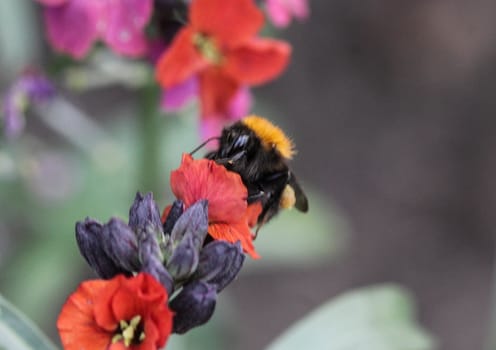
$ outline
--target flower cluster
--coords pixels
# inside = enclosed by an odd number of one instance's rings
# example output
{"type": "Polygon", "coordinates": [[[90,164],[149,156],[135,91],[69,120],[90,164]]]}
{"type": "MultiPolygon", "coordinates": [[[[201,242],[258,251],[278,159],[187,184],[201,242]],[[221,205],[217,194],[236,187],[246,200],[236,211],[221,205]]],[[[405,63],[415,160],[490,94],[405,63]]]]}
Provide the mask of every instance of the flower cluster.
{"type": "Polygon", "coordinates": [[[76,238],[81,254],[101,279],[83,282],[77,290],[67,300],[58,319],[58,329],[65,349],[104,349],[111,348],[156,349],[163,346],[171,332],[181,334],[208,321],[214,312],[217,296],[239,273],[245,258],[243,251],[253,257],[258,257],[254,249],[250,227],[256,220],[261,208],[246,205],[247,191],[239,175],[210,160],[204,159],[195,160],[189,155],[183,155],[181,166],[171,174],[171,188],[177,199],[165,209],[161,219],[158,207],[151,193],[144,196],[138,193],[130,209],[128,223],[114,217],[104,224],[88,217],[76,224],[76,238]]]}
{"type": "Polygon", "coordinates": [[[55,50],[77,59],[84,59],[90,52],[96,41],[104,42],[114,53],[134,58],[140,57],[150,59],[156,66],[156,80],[164,90],[161,106],[168,111],[179,109],[192,97],[198,97],[200,104],[200,130],[204,138],[217,134],[226,122],[239,119],[248,113],[251,105],[250,87],[266,83],[279,76],[288,65],[291,49],[284,41],[257,37],[264,23],[263,8],[276,27],[286,27],[293,17],[301,19],[308,17],[307,0],[265,0],[260,8],[254,0],[102,0],[35,0],[43,6],[46,34],[47,39],[55,50]]]}

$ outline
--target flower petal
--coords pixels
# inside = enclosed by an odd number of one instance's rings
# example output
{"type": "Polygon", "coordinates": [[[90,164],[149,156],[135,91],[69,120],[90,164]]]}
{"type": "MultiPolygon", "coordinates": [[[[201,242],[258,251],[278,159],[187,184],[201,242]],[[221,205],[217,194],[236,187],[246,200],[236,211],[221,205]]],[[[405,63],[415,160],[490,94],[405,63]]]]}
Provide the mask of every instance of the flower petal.
{"type": "Polygon", "coordinates": [[[239,221],[245,214],[247,206],[246,202],[247,194],[247,190],[238,174],[227,170],[222,166],[215,163],[214,161],[205,159],[194,160],[189,154],[184,154],[180,168],[171,173],[171,188],[176,197],[182,199],[187,208],[200,199],[208,199],[208,213],[210,222],[224,222],[229,223],[239,221]]]}
{"type": "Polygon", "coordinates": [[[207,118],[208,116],[227,115],[230,105],[240,86],[238,82],[227,75],[222,70],[212,67],[200,73],[200,89],[201,111],[202,118],[207,118]]]}
{"type": "Polygon", "coordinates": [[[231,243],[235,243],[240,241],[242,246],[243,250],[253,258],[256,259],[260,258],[254,247],[253,242],[252,234],[248,226],[246,221],[242,220],[234,224],[216,223],[209,225],[209,234],[215,239],[220,240],[224,240],[231,243]]]}
{"type": "Polygon", "coordinates": [[[287,27],[290,23],[293,17],[301,20],[306,19],[309,15],[309,8],[307,0],[266,0],[266,8],[267,14],[274,26],[281,28],[287,27]]]}
{"type": "Polygon", "coordinates": [[[147,51],[148,45],[144,32],[144,28],[150,19],[152,14],[153,0],[120,0],[109,2],[106,7],[106,29],[103,36],[105,42],[117,53],[130,56],[138,56],[142,55],[147,51]]]}
{"type": "Polygon", "coordinates": [[[170,47],[159,59],[156,69],[156,78],[161,85],[167,88],[172,87],[183,82],[208,65],[208,62],[204,60],[193,44],[193,29],[190,27],[185,27],[175,37],[170,47]]]}
{"type": "Polygon", "coordinates": [[[60,6],[50,6],[45,8],[44,15],[47,36],[50,43],[56,50],[68,54],[77,59],[83,58],[88,52],[93,42],[98,37],[97,25],[99,13],[86,3],[87,0],[72,0],[60,6]]]}
{"type": "Polygon", "coordinates": [[[291,47],[286,43],[282,41],[267,39],[253,39],[245,44],[230,51],[227,56],[223,68],[226,73],[238,82],[251,85],[264,83],[278,76],[286,67],[289,62],[291,47]]]}
{"type": "Polygon", "coordinates": [[[57,326],[64,349],[71,350],[81,349],[85,350],[98,349],[105,349],[110,343],[111,339],[111,335],[97,325],[93,315],[93,304],[100,292],[107,286],[107,281],[101,280],[91,280],[82,283],[74,293],[67,299],[57,320],[57,326]]]}
{"type": "Polygon", "coordinates": [[[253,0],[195,0],[191,2],[189,15],[191,24],[197,32],[215,37],[221,45],[231,47],[247,40],[252,37],[259,31],[263,24],[264,20],[263,13],[256,6],[253,0]]]}
{"type": "Polygon", "coordinates": [[[44,5],[49,6],[55,6],[63,4],[69,1],[70,0],[35,0],[38,2],[44,5]]]}
{"type": "Polygon", "coordinates": [[[160,104],[162,108],[165,112],[174,112],[179,110],[190,100],[198,95],[199,86],[198,85],[198,78],[194,76],[178,84],[167,89],[163,92],[160,104]]]}

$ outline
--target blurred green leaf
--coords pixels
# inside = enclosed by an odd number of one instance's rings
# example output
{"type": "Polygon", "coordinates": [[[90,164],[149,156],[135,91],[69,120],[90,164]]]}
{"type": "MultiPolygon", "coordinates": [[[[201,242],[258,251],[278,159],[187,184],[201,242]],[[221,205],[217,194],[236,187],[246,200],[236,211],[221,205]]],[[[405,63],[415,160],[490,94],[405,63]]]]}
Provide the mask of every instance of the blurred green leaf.
{"type": "Polygon", "coordinates": [[[54,350],[56,348],[40,330],[28,319],[13,306],[2,297],[0,295],[0,348],[8,350],[54,350]]]}
{"type": "Polygon", "coordinates": [[[401,287],[394,285],[384,285],[365,288],[350,292],[331,300],[314,311],[291,327],[271,344],[266,350],[289,350],[294,349],[335,350],[432,350],[436,348],[433,340],[415,321],[414,306],[411,296],[401,287]]]}

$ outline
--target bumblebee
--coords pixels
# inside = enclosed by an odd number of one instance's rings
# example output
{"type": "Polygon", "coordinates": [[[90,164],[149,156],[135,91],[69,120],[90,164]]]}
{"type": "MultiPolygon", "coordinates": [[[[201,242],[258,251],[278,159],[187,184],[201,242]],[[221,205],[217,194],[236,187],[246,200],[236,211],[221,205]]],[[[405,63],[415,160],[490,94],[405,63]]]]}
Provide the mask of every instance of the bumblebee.
{"type": "Polygon", "coordinates": [[[207,154],[206,157],[224,166],[229,170],[238,173],[248,190],[248,204],[259,201],[262,205],[262,211],[257,220],[258,229],[267,222],[282,209],[295,208],[303,212],[308,212],[308,201],[306,196],[286,162],[291,159],[295,152],[293,144],[281,129],[262,117],[252,115],[241,120],[228,127],[224,128],[220,137],[218,149],[207,154]]]}

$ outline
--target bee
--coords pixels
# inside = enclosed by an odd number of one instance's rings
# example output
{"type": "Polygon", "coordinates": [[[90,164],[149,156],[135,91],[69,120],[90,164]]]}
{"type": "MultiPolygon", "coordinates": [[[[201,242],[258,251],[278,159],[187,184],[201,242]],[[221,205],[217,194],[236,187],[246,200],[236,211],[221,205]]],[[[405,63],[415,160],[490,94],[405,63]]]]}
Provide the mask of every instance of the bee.
{"type": "Polygon", "coordinates": [[[258,229],[267,222],[282,209],[288,209],[294,207],[302,212],[308,212],[308,200],[293,172],[289,169],[287,161],[291,159],[295,152],[293,143],[284,133],[281,129],[262,117],[251,115],[223,129],[221,136],[216,138],[220,141],[218,149],[208,153],[205,157],[214,161],[230,170],[239,174],[248,191],[247,203],[261,202],[262,211],[258,217],[257,222],[258,229]]]}

